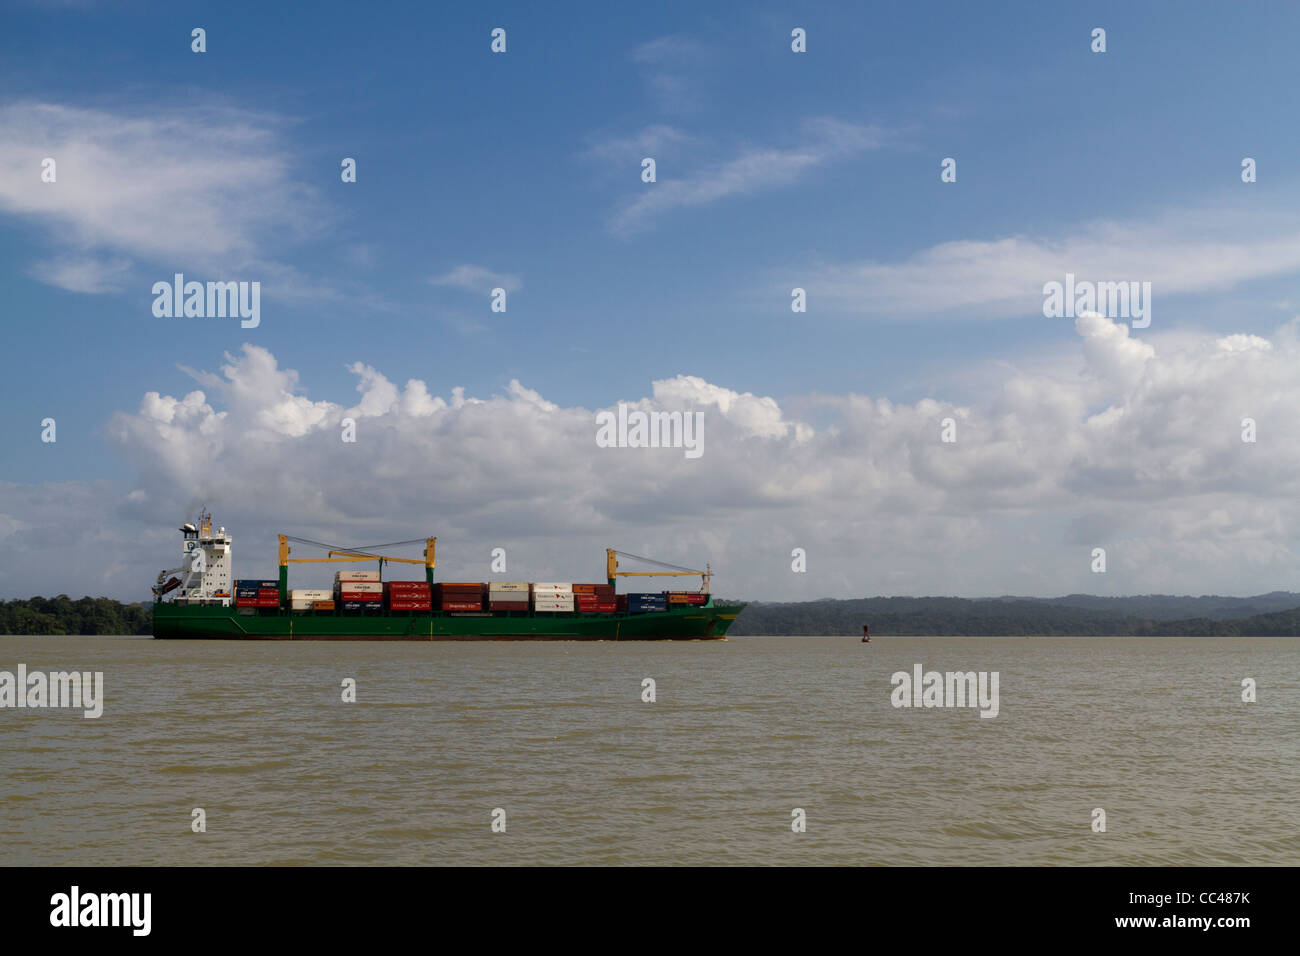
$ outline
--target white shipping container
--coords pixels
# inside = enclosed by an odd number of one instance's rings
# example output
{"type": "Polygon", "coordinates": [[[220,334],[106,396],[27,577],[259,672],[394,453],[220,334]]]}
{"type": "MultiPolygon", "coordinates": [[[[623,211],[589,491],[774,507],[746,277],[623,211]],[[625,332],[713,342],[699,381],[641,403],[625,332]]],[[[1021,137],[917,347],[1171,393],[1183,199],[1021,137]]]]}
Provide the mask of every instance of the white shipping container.
{"type": "Polygon", "coordinates": [[[556,597],[548,596],[538,596],[533,599],[536,606],[547,605],[566,605],[572,607],[575,602],[573,596],[560,596],[556,597]]]}
{"type": "Polygon", "coordinates": [[[382,594],[383,590],[382,582],[367,582],[345,581],[340,583],[336,590],[352,593],[365,594],[382,594]]]}
{"type": "Polygon", "coordinates": [[[491,582],[489,587],[490,591],[499,592],[528,592],[528,582],[491,582]]]}
{"type": "Polygon", "coordinates": [[[556,606],[546,605],[538,605],[533,610],[538,613],[553,613],[572,612],[576,609],[571,605],[556,606]]]}
{"type": "Polygon", "coordinates": [[[379,582],[381,579],[379,572],[359,571],[338,571],[335,576],[335,582],[344,581],[379,582]]]}
{"type": "Polygon", "coordinates": [[[291,603],[291,610],[312,610],[312,600],[293,600],[291,603]]]}
{"type": "Polygon", "coordinates": [[[564,583],[540,582],[533,585],[534,593],[543,592],[572,593],[572,583],[564,583]]]}
{"type": "Polygon", "coordinates": [[[315,600],[328,600],[332,599],[333,592],[328,589],[290,589],[290,598],[295,601],[302,600],[310,601],[315,600]]]}

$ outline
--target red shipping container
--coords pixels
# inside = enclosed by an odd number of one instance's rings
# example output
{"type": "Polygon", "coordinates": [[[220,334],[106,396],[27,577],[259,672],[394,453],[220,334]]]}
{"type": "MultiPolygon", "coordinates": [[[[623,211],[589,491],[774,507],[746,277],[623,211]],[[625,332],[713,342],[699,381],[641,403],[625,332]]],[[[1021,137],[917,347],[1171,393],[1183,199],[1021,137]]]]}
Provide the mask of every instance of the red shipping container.
{"type": "Polygon", "coordinates": [[[448,600],[445,600],[440,603],[443,610],[472,611],[477,611],[482,610],[482,606],[481,602],[475,602],[448,600]]]}
{"type": "Polygon", "coordinates": [[[493,601],[489,603],[489,610],[494,611],[527,611],[530,604],[526,601],[493,601]]]}
{"type": "Polygon", "coordinates": [[[392,600],[389,605],[391,610],[431,611],[431,602],[427,601],[406,601],[392,600]]]}
{"type": "Polygon", "coordinates": [[[258,598],[255,606],[260,607],[274,607],[279,608],[279,599],[266,599],[258,598]]]}

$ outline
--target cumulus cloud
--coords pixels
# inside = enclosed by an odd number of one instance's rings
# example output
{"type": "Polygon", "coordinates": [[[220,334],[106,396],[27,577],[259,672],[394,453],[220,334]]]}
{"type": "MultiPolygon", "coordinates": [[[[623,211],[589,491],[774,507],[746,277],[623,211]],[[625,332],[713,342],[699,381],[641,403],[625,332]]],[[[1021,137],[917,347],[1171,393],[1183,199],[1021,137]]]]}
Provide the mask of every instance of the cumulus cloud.
{"type": "Polygon", "coordinates": [[[805,396],[798,402],[817,427],[776,400],[689,375],[655,381],[642,397],[612,396],[606,407],[704,413],[704,455],[690,460],[679,449],[600,448],[595,443],[597,409],[561,405],[516,380],[500,394],[476,397],[447,381],[392,383],[380,369],[354,362],[356,393],[329,398],[316,395],[266,349],[249,345],[214,372],[190,371],[199,387],[181,396],[147,391],[136,409],[112,415],[106,433],[137,474],[128,484],[0,485],[1,588],[13,595],[50,589],[38,582],[66,563],[95,581],[106,572],[80,557],[100,548],[118,557],[112,593],[137,597],[176,546],[167,529],[205,502],[236,535],[238,573],[271,574],[278,530],[346,545],[438,534],[443,578],[484,578],[492,547],[506,547],[512,577],[599,579],[603,547],[615,547],[689,566],[713,562],[720,592],[753,598],[792,599],[886,593],[1253,593],[1295,585],[1300,520],[1299,320],[1266,337],[1231,335],[1158,348],[1099,315],[1077,320],[1078,361],[1054,371],[1009,372],[992,398],[967,408],[934,396],[909,404],[858,394],[805,396]],[[1091,548],[1107,548],[1108,573],[1090,573],[1091,548]],[[790,550],[807,549],[808,574],[790,572],[790,550]],[[356,443],[341,442],[340,420],[357,418],[356,443]],[[1242,442],[1242,419],[1255,420],[1258,441],[1242,442]],[[955,423],[957,442],[939,440],[947,417],[955,423]]]}

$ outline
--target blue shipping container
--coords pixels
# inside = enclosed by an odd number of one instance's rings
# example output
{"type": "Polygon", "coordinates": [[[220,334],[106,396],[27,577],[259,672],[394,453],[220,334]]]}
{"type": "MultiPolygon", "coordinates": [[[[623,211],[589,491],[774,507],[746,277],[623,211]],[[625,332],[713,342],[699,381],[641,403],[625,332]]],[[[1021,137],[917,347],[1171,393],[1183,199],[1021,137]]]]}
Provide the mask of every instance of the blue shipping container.
{"type": "Polygon", "coordinates": [[[659,593],[633,593],[628,595],[628,611],[633,614],[663,612],[667,612],[667,600],[666,595],[659,593]]]}

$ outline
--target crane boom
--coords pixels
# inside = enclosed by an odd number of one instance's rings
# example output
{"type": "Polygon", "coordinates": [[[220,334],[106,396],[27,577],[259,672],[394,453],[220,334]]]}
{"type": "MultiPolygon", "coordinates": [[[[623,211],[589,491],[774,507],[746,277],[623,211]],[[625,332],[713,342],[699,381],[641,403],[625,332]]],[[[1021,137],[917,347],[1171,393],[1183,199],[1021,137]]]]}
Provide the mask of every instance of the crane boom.
{"type": "Polygon", "coordinates": [[[425,544],[423,559],[402,558],[376,553],[369,549],[343,548],[338,546],[280,534],[278,560],[280,577],[279,582],[282,603],[287,599],[287,572],[289,563],[320,563],[351,562],[373,560],[378,561],[381,574],[386,563],[394,562],[421,565],[426,567],[426,580],[432,585],[436,559],[436,536],[375,547],[392,547],[416,543],[423,540],[425,544]],[[327,549],[328,555],[324,558],[290,558],[290,541],[327,549]]]}
{"type": "Polygon", "coordinates": [[[708,563],[704,571],[668,564],[651,559],[607,548],[607,577],[609,585],[614,585],[618,577],[690,576],[699,574],[702,578],[702,593],[710,593],[711,579],[711,567],[708,563]],[[630,572],[618,570],[618,555],[674,570],[630,572]]]}

